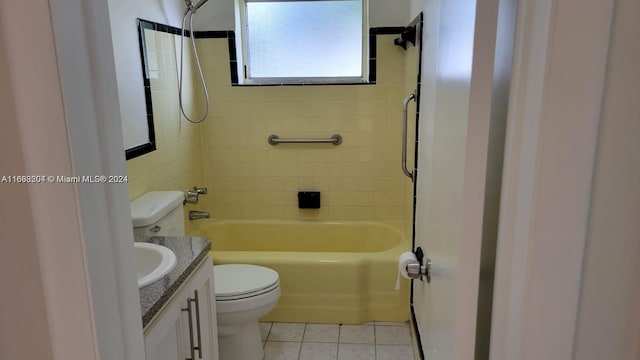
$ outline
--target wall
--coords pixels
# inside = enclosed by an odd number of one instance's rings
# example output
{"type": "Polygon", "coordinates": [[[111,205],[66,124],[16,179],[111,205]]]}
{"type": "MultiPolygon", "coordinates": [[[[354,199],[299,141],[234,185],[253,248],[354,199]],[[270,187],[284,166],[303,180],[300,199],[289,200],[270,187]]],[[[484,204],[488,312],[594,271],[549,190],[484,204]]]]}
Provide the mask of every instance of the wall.
{"type": "MultiPolygon", "coordinates": [[[[201,138],[198,132],[199,125],[190,124],[181,116],[178,103],[179,36],[166,33],[156,32],[155,41],[149,43],[152,53],[149,57],[152,67],[158,67],[151,82],[154,123],[157,150],[126,162],[127,166],[129,197],[130,201],[148,191],[161,190],[177,190],[181,191],[202,183],[201,158],[201,138]]],[[[146,105],[138,36],[137,18],[181,28],[182,16],[184,12],[184,2],[169,0],[156,1],[140,0],[133,2],[118,0],[110,0],[109,5],[118,92],[125,144],[127,140],[128,124],[146,122],[146,105]]],[[[198,84],[194,80],[195,73],[188,38],[185,44],[185,69],[184,100],[188,115],[200,114],[202,102],[198,84]]],[[[185,209],[185,216],[193,207],[188,205],[185,209]]]]}
{"type": "MultiPolygon", "coordinates": [[[[613,2],[575,0],[546,2],[524,0],[518,3],[517,28],[504,163],[492,322],[491,359],[580,359],[574,356],[574,341],[583,264],[583,254],[589,221],[594,158],[600,118],[613,2]]],[[[608,265],[606,261],[598,261],[599,267],[608,265]]],[[[591,345],[598,348],[600,339],[591,345]]]]}
{"type": "MultiPolygon", "coordinates": [[[[235,15],[234,0],[209,0],[209,2],[200,9],[194,19],[194,27],[199,30],[226,30],[235,29],[235,15]]],[[[409,12],[409,1],[369,0],[369,19],[371,27],[396,26],[400,26],[408,23],[407,15],[409,12]]]]}
{"type": "Polygon", "coordinates": [[[128,148],[140,144],[140,139],[148,139],[146,129],[146,121],[145,98],[143,80],[141,76],[141,62],[139,54],[139,47],[136,18],[139,18],[177,27],[181,26],[182,16],[184,12],[184,2],[179,0],[138,0],[134,1],[118,0],[109,0],[109,17],[111,24],[111,34],[113,42],[113,49],[116,65],[116,77],[118,85],[118,95],[120,102],[121,119],[123,126],[124,145],[128,148]]]}
{"type": "MultiPolygon", "coordinates": [[[[248,123],[243,129],[242,120],[236,119],[245,108],[240,106],[236,114],[216,114],[245,101],[248,96],[262,107],[268,102],[288,105],[290,101],[304,113],[303,120],[298,124],[288,115],[287,124],[270,129],[264,123],[280,121],[275,112],[260,114],[261,120],[252,127],[262,126],[259,139],[254,143],[256,153],[261,147],[283,156],[289,152],[298,154],[294,162],[310,160],[316,153],[316,162],[307,162],[296,176],[302,180],[294,185],[291,179],[284,181],[296,168],[284,170],[287,159],[274,160],[287,176],[275,176],[274,170],[243,178],[244,183],[233,181],[236,190],[222,193],[221,174],[225,169],[210,170],[206,185],[218,189],[215,196],[202,197],[202,204],[217,207],[211,210],[214,216],[239,218],[258,217],[294,218],[308,215],[289,209],[296,203],[295,190],[322,185],[326,195],[323,199],[326,206],[316,218],[329,218],[328,209],[333,208],[333,216],[342,219],[376,219],[399,220],[410,210],[399,194],[410,189],[399,175],[400,106],[405,90],[401,88],[403,72],[402,50],[391,45],[393,37],[388,35],[387,45],[379,47],[379,52],[387,51],[394,59],[378,61],[378,68],[398,69],[394,75],[379,70],[379,85],[351,87],[317,87],[299,92],[297,87],[277,89],[235,88],[229,87],[228,51],[225,40],[205,40],[220,43],[217,49],[209,51],[207,46],[199,45],[212,98],[212,115],[204,126],[206,134],[216,133],[215,138],[230,134],[211,124],[223,116],[237,123],[239,132],[250,133],[248,123]],[[291,129],[291,137],[299,126],[306,127],[305,132],[326,136],[327,128],[351,137],[335,151],[323,152],[323,146],[303,146],[302,151],[274,149],[266,145],[266,137],[271,133],[291,129]],[[258,179],[271,177],[273,191],[263,192],[265,184],[254,184],[258,179]],[[340,178],[341,185],[332,184],[333,191],[327,191],[330,177],[340,178]],[[315,113],[300,109],[304,101],[316,107],[315,113]],[[354,143],[353,134],[363,131],[367,136],[354,143]],[[338,105],[332,114],[324,114],[327,104],[338,105]],[[337,156],[345,160],[341,165],[326,163],[337,156]],[[375,155],[385,164],[373,166],[370,158],[375,155]],[[388,145],[388,151],[378,146],[373,154],[374,141],[388,145]],[[361,175],[369,176],[363,183],[357,179],[361,175]],[[329,115],[329,121],[314,119],[329,115]],[[387,94],[394,91],[398,94],[392,99],[387,94]],[[368,109],[360,109],[367,103],[372,106],[368,109]],[[389,128],[392,134],[382,134],[389,128]]],[[[202,161],[198,141],[203,141],[202,148],[208,151],[214,146],[207,136],[196,136],[198,126],[177,121],[175,80],[167,67],[164,79],[152,83],[158,150],[127,162],[130,200],[147,191],[169,189],[183,190],[190,186],[203,184],[200,169],[211,168],[210,153],[202,161]],[[195,165],[203,162],[204,167],[195,165]]],[[[116,0],[110,6],[110,12],[114,13],[114,40],[123,118],[135,116],[143,103],[142,84],[135,83],[140,78],[139,57],[131,39],[133,18],[138,17],[171,25],[179,25],[181,9],[170,2],[154,3],[131,8],[116,0]]],[[[197,13],[195,26],[198,30],[233,29],[233,2],[212,0],[197,13]]],[[[408,7],[392,6],[382,1],[373,1],[371,5],[371,25],[404,25],[408,7]]],[[[231,156],[222,161],[214,161],[216,167],[222,163],[233,164],[231,156]]],[[[176,59],[166,59],[161,62],[166,66],[174,66],[176,59]]],[[[240,153],[246,166],[250,166],[246,151],[240,153]]],[[[232,171],[241,171],[235,166],[232,171]]]]}
{"type": "Polygon", "coordinates": [[[404,67],[405,51],[393,44],[394,36],[378,36],[378,83],[374,85],[262,87],[230,87],[228,48],[226,39],[200,39],[197,44],[202,53],[205,74],[211,95],[212,112],[204,125],[204,179],[210,195],[201,197],[203,207],[210,211],[214,218],[257,219],[393,220],[411,219],[403,205],[403,183],[405,179],[400,169],[401,103],[405,93],[404,67]],[[271,133],[284,137],[326,137],[339,132],[344,136],[344,143],[338,147],[330,144],[302,145],[283,144],[271,147],[266,139],[271,133]],[[322,208],[318,211],[297,209],[297,190],[322,190],[322,208]]]}
{"type": "MultiPolygon", "coordinates": [[[[133,199],[151,190],[183,190],[201,182],[201,143],[198,131],[202,125],[187,122],[180,112],[178,100],[178,73],[180,38],[176,35],[146,29],[148,50],[147,54],[150,64],[152,102],[157,145],[157,150],[127,161],[127,173],[129,177],[129,198],[133,199]]],[[[195,91],[199,89],[194,82],[189,52],[185,51],[184,103],[187,114],[198,117],[202,110],[195,100],[195,91]]]]}
{"type": "MultiPolygon", "coordinates": [[[[185,190],[194,186],[202,186],[202,145],[201,138],[202,124],[193,124],[185,120],[179,108],[178,87],[180,36],[152,30],[145,30],[149,68],[157,150],[127,161],[127,174],[129,178],[129,198],[133,199],[149,191],[166,190],[185,190]]],[[[186,47],[191,45],[186,38],[184,57],[183,103],[186,113],[193,119],[198,119],[204,112],[199,80],[195,78],[196,74],[191,51],[186,47]]],[[[194,207],[188,205],[185,209],[185,216],[194,207]]]]}
{"type": "Polygon", "coordinates": [[[637,160],[637,155],[640,151],[640,105],[636,96],[640,91],[640,72],[637,67],[640,62],[640,47],[636,37],[640,29],[637,19],[640,14],[640,7],[637,1],[618,0],[614,15],[607,69],[607,76],[597,151],[586,249],[582,272],[582,283],[573,358],[583,360],[608,359],[631,360],[640,358],[640,264],[640,228],[637,223],[640,212],[640,165],[637,160]]]}
{"type": "MultiPolygon", "coordinates": [[[[89,276],[81,216],[88,216],[79,207],[77,184],[39,183],[6,184],[2,183],[0,187],[3,203],[0,207],[3,249],[1,257],[0,283],[4,291],[1,300],[0,358],[65,359],[100,359],[98,334],[89,276]]],[[[62,64],[56,56],[65,51],[57,47],[59,39],[54,38],[55,23],[51,3],[45,0],[26,2],[0,2],[0,116],[3,126],[0,144],[0,162],[4,175],[74,175],[76,168],[70,142],[69,128],[62,87],[74,81],[61,75],[62,64]],[[29,22],[38,23],[36,27],[24,27],[29,22]]],[[[73,53],[76,64],[84,61],[83,44],[76,43],[73,53]]],[[[100,233],[95,238],[102,240],[100,233]]]]}
{"type": "MultiPolygon", "coordinates": [[[[127,148],[140,143],[140,139],[146,139],[146,119],[145,115],[143,83],[139,70],[141,66],[138,50],[136,19],[140,18],[180,28],[185,9],[183,0],[138,0],[134,1],[116,0],[109,0],[109,10],[114,51],[116,63],[116,71],[123,129],[124,143],[127,148]]],[[[230,30],[235,29],[235,13],[233,0],[211,0],[200,9],[194,19],[194,28],[200,31],[209,30],[230,30]]],[[[370,26],[396,26],[407,23],[406,17],[409,7],[409,3],[402,2],[398,4],[382,0],[370,0],[370,26]]]]}
{"type": "Polygon", "coordinates": [[[420,12],[424,11],[425,1],[426,0],[409,0],[409,17],[408,21],[416,17],[420,12]]]}
{"type": "MultiPolygon", "coordinates": [[[[51,3],[52,15],[66,118],[74,170],[78,174],[113,174],[122,175],[126,173],[125,160],[122,154],[123,142],[110,23],[108,13],[108,2],[101,0],[71,0],[51,3]]],[[[135,262],[126,183],[76,184],[78,211],[85,241],[78,248],[90,277],[92,304],[100,359],[139,359],[144,357],[144,345],[140,319],[139,292],[135,277],[135,262]]],[[[66,258],[55,260],[67,268],[71,247],[63,247],[56,241],[52,245],[64,254],[66,258]]],[[[54,211],[63,213],[58,203],[52,203],[54,211]]],[[[69,303],[75,317],[79,306],[69,303]]],[[[81,287],[80,281],[73,281],[73,287],[81,287]]],[[[64,323],[70,322],[70,316],[65,316],[64,323]]],[[[47,252],[47,258],[52,257],[53,253],[47,252]]]]}
{"type": "MultiPolygon", "coordinates": [[[[0,237],[8,248],[0,253],[0,281],[4,294],[21,294],[17,296],[2,296],[0,308],[0,358],[6,359],[23,357],[27,358],[52,359],[53,355],[48,322],[46,318],[46,310],[39,259],[37,255],[37,241],[33,227],[32,215],[27,184],[9,184],[1,183],[0,188],[0,195],[5,200],[0,203],[0,217],[4,225],[0,228],[0,237]]],[[[24,161],[22,152],[10,77],[11,72],[4,56],[0,56],[0,116],[4,127],[0,134],[0,160],[3,176],[26,174],[24,161]]],[[[0,53],[8,53],[4,38],[0,36],[0,53]]],[[[0,29],[4,29],[2,18],[0,20],[0,29]]]]}

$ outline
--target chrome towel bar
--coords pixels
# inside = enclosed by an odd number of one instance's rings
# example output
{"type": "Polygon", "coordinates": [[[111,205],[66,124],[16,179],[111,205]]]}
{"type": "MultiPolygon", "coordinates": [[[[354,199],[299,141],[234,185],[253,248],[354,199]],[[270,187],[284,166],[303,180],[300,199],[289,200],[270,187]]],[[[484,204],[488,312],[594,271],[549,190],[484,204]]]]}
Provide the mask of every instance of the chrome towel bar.
{"type": "Polygon", "coordinates": [[[281,138],[276,135],[271,135],[267,138],[270,145],[276,145],[282,143],[331,143],[335,145],[340,145],[343,139],[340,134],[335,134],[329,138],[281,138]]]}

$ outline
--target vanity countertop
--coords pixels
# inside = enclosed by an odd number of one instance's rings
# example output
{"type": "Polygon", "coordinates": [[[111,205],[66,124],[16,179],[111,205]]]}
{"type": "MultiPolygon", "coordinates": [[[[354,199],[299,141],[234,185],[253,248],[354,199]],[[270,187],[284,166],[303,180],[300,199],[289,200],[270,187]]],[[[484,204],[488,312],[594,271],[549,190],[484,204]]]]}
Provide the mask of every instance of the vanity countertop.
{"type": "Polygon", "coordinates": [[[143,326],[145,328],[171,298],[188,277],[195,271],[198,266],[207,255],[211,248],[211,243],[207,238],[193,237],[167,236],[154,236],[156,237],[138,238],[135,241],[157,244],[167,247],[175,253],[177,259],[177,263],[174,269],[162,278],[139,289],[143,326]]]}

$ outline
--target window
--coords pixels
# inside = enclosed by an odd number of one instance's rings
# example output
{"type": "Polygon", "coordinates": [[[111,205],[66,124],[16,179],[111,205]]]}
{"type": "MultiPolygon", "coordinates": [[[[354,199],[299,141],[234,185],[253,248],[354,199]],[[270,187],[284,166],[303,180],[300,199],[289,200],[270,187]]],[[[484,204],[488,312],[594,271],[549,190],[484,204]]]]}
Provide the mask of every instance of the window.
{"type": "Polygon", "coordinates": [[[366,0],[239,0],[239,5],[241,24],[241,36],[245,83],[320,83],[365,82],[367,69],[366,53],[367,19],[366,0]]]}

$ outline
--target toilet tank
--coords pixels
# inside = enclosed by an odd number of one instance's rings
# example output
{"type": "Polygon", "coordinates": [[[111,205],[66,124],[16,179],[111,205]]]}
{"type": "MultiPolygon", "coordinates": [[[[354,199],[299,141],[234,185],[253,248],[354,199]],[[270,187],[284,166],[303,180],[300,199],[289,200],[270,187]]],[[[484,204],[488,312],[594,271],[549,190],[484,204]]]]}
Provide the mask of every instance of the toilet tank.
{"type": "Polygon", "coordinates": [[[130,202],[132,220],[134,231],[134,236],[185,236],[183,205],[184,195],[181,191],[150,191],[130,202]]]}

